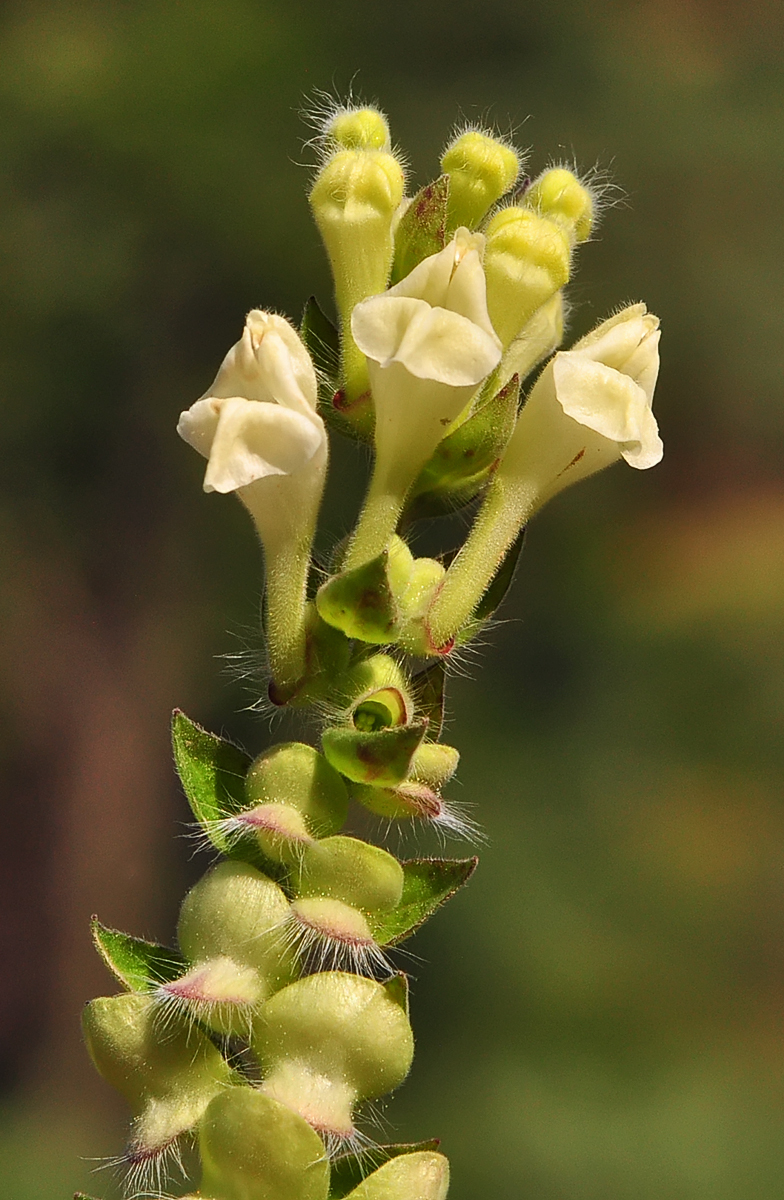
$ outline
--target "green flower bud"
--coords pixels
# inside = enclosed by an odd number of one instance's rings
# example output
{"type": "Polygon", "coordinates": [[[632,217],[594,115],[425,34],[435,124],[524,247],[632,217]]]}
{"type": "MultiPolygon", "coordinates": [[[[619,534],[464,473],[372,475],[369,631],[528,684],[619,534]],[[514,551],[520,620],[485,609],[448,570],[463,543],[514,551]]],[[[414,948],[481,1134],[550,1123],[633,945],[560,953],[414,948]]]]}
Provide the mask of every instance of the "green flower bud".
{"type": "Polygon", "coordinates": [[[451,230],[463,225],[471,229],[476,228],[491,206],[510,190],[518,177],[521,163],[516,151],[504,143],[478,130],[468,130],[453,140],[444,152],[441,161],[442,170],[449,176],[448,217],[447,228],[451,230]]]}
{"type": "Polygon", "coordinates": [[[311,844],[303,853],[296,876],[296,891],[300,897],[319,897],[336,899],[359,910],[368,916],[393,908],[401,901],[404,877],[400,863],[390,854],[381,848],[351,837],[337,836],[311,844]]]}
{"type": "Polygon", "coordinates": [[[224,1059],[203,1033],[187,1022],[176,1020],[163,1026],[154,998],[137,993],[128,993],[118,996],[97,999],[88,1004],[83,1015],[83,1030],[90,1055],[100,1074],[125,1097],[135,1117],[127,1162],[137,1167],[166,1149],[171,1142],[196,1124],[212,1098],[231,1082],[232,1074],[224,1059]]]}
{"type": "Polygon", "coordinates": [[[411,774],[413,780],[433,788],[439,788],[453,776],[457,768],[460,756],[458,751],[454,748],[441,743],[430,742],[421,744],[415,753],[412,763],[411,774]]]}
{"type": "Polygon", "coordinates": [[[553,168],[546,171],[535,180],[525,195],[525,203],[546,217],[563,225],[573,242],[582,243],[590,237],[593,221],[593,199],[591,193],[572,172],[563,168],[553,168]]]}
{"type": "Polygon", "coordinates": [[[350,780],[357,783],[371,783],[377,786],[393,786],[403,781],[408,775],[413,755],[424,737],[427,727],[427,720],[417,720],[408,724],[366,732],[355,729],[338,727],[326,729],[322,735],[324,753],[332,765],[350,780]]]}
{"type": "Polygon", "coordinates": [[[437,823],[442,810],[442,800],[432,789],[423,784],[408,780],[393,788],[375,787],[359,784],[353,785],[352,794],[357,801],[375,815],[389,819],[415,819],[428,820],[437,823]]]}
{"type": "Polygon", "coordinates": [[[388,150],[390,146],[390,137],[388,124],[383,114],[375,108],[367,108],[340,109],[332,118],[326,126],[325,131],[334,141],[345,149],[358,150],[388,150]]]}
{"type": "Polygon", "coordinates": [[[381,149],[344,149],[336,152],[325,164],[316,178],[310,196],[310,204],[331,263],[337,304],[341,320],[341,352],[344,392],[349,405],[370,388],[365,357],[353,340],[350,323],[354,306],[362,300],[383,291],[387,284],[393,260],[393,218],[403,196],[404,176],[400,164],[389,151],[381,149]]]}
{"type": "Polygon", "coordinates": [[[245,780],[245,794],[254,807],[236,818],[251,827],[265,853],[276,861],[292,862],[303,844],[313,839],[334,834],[344,825],[347,816],[348,796],[344,781],[316,749],[303,743],[284,743],[263,752],[252,763],[245,780]]]}
{"type": "Polygon", "coordinates": [[[424,618],[435,594],[444,579],[445,571],[444,565],[432,558],[419,558],[415,560],[409,583],[400,601],[401,627],[397,642],[409,655],[426,657],[432,652],[424,623],[424,618]]]}
{"type": "Polygon", "coordinates": [[[237,1034],[246,1032],[251,1013],[269,994],[289,982],[294,973],[294,960],[280,936],[280,928],[289,916],[288,900],[280,887],[254,868],[244,863],[228,861],[217,865],[187,894],[182,904],[178,926],[178,938],[181,951],[193,964],[192,969],[178,979],[162,985],[157,992],[160,1000],[178,1005],[222,1034],[237,1034]]]}
{"type": "Polygon", "coordinates": [[[252,1088],[232,1088],[214,1099],[207,1109],[199,1128],[199,1145],[203,1168],[200,1196],[208,1200],[326,1200],[329,1189],[329,1164],[323,1143],[310,1125],[288,1107],[252,1088]]]}
{"type": "Polygon", "coordinates": [[[282,990],[265,1005],[254,1033],[253,1048],[264,1070],[263,1092],[292,1108],[323,1134],[347,1138],[353,1135],[353,1108],[360,1100],[377,1098],[398,1086],[408,1074],[413,1055],[413,1037],[406,1012],[394,993],[373,980],[341,972],[324,972],[306,977],[282,990]]]}
{"type": "Polygon", "coordinates": [[[508,347],[538,309],[569,281],[571,240],[561,225],[538,215],[529,208],[510,207],[500,211],[488,224],[485,257],[488,311],[493,325],[504,347],[508,347]]]}
{"type": "Polygon", "coordinates": [[[394,1157],[366,1177],[361,1184],[349,1193],[345,1200],[445,1200],[449,1184],[449,1162],[444,1156],[434,1151],[420,1151],[394,1157]]]}

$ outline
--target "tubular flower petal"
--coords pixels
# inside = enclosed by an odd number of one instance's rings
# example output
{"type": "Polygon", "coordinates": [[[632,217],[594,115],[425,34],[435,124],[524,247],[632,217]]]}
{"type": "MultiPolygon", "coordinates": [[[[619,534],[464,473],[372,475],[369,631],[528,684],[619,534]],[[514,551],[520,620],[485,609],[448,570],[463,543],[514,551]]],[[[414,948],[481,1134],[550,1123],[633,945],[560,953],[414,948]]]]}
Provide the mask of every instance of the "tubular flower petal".
{"type": "Polygon", "coordinates": [[[660,337],[658,318],[646,312],[643,305],[635,305],[603,323],[568,351],[558,352],[537,381],[522,411],[499,472],[506,478],[527,475],[539,490],[537,507],[564,488],[621,458],[637,469],[646,469],[661,461],[663,448],[651,407],[659,363],[658,345],[660,337]]]}
{"type": "Polygon", "coordinates": [[[283,510],[286,499],[303,501],[310,495],[318,504],[326,463],[326,432],[316,409],[317,384],[312,363],[296,332],[284,318],[254,310],[248,316],[241,340],[229,351],[206,395],[180,415],[178,434],[208,460],[203,489],[225,493],[236,490],[256,520],[263,538],[274,530],[278,517],[288,526],[291,515],[283,510]],[[273,476],[288,477],[293,485],[283,489],[263,482],[273,476]]]}
{"type": "Polygon", "coordinates": [[[354,339],[368,358],[376,415],[376,446],[379,472],[404,463],[408,473],[423,466],[450,425],[465,407],[478,384],[494,369],[500,358],[502,349],[488,317],[482,256],[485,239],[461,228],[444,250],[424,260],[406,278],[380,296],[369,298],[355,308],[351,323],[354,339]]]}

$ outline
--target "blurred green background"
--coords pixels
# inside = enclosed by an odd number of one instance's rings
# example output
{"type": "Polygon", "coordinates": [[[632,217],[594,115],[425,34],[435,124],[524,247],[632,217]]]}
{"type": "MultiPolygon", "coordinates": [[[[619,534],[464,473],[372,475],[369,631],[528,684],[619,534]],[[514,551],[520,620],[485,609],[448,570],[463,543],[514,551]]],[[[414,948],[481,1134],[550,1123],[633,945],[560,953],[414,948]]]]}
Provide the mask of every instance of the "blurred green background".
{"type": "MultiPolygon", "coordinates": [[[[177,413],[203,392],[253,304],[298,315],[311,290],[328,302],[329,279],[304,197],[311,154],[298,110],[316,87],[379,100],[420,184],[428,179],[455,120],[483,118],[516,130],[536,172],[553,156],[608,168],[625,195],[580,256],[570,334],[578,335],[620,302],[643,297],[664,322],[663,365],[656,405],[667,449],[663,465],[643,475],[618,467],[559,498],[533,525],[506,618],[452,689],[450,739],[464,752],[457,797],[472,803],[490,838],[476,879],[414,942],[413,1020],[420,1047],[411,1078],[386,1110],[385,1140],[440,1135],[453,1166],[452,1200],[778,1200],[784,1189],[784,809],[784,502],[781,297],[784,152],[781,5],[713,0],[484,0],[396,0],[107,0],[84,3],[6,2],[0,21],[0,356],[3,398],[0,533],[0,764],[7,783],[0,937],[0,1192],[17,1200],[56,1200],[77,1188],[114,1196],[116,1184],[89,1161],[122,1149],[123,1109],[89,1067],[77,1033],[80,1004],[112,986],[89,946],[87,917],[170,941],[180,894],[204,867],[178,835],[188,817],[171,769],[167,722],[173,705],[255,750],[288,731],[241,711],[250,694],[225,672],[225,656],[255,646],[261,564],[250,525],[237,503],[200,492],[202,462],[173,435],[177,413]]],[[[347,530],[365,470],[358,456],[337,448],[323,540],[347,530]]]]}

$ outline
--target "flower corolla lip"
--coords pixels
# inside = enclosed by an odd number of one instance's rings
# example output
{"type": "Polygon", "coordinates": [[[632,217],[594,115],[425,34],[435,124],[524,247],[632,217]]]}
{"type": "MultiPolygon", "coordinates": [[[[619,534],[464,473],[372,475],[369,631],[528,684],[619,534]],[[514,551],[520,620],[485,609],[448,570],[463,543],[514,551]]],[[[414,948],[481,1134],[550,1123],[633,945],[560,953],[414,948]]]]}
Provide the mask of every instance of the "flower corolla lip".
{"type": "Polygon", "coordinates": [[[485,277],[482,262],[484,238],[460,228],[450,243],[441,251],[425,259],[405,278],[382,294],[367,299],[356,306],[352,315],[352,334],[361,351],[383,369],[398,363],[415,377],[456,387],[475,386],[497,365],[501,355],[501,346],[487,313],[485,277]]]}
{"type": "Polygon", "coordinates": [[[617,446],[617,453],[636,469],[646,469],[657,464],[663,456],[663,447],[651,406],[659,365],[659,321],[641,305],[629,307],[596,328],[571,350],[558,352],[551,365],[555,396],[565,415],[617,446]]]}
{"type": "Polygon", "coordinates": [[[248,314],[241,339],[228,352],[209,391],[180,416],[177,431],[183,439],[209,460],[204,481],[204,491],[231,492],[248,486],[266,477],[294,475],[313,460],[326,444],[326,431],[316,411],[317,385],[313,364],[295,329],[279,315],[254,310],[248,314]]]}
{"type": "Polygon", "coordinates": [[[376,479],[398,479],[410,484],[453,423],[470,402],[478,385],[499,363],[503,349],[488,317],[483,262],[484,238],[462,228],[443,250],[423,260],[402,280],[384,293],[364,300],[352,310],[352,336],[367,360],[375,413],[376,479]]]}

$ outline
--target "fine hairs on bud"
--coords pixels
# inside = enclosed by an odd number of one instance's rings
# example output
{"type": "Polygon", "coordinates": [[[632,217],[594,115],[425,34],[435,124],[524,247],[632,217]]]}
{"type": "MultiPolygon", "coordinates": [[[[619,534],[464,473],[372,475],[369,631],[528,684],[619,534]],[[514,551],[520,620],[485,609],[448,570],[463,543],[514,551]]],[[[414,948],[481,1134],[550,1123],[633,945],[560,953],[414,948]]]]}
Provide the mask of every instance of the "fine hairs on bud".
{"type": "Polygon", "coordinates": [[[315,131],[313,136],[305,141],[304,147],[315,151],[318,166],[323,166],[327,159],[339,149],[366,150],[379,150],[392,153],[404,169],[407,165],[405,156],[399,147],[392,145],[389,126],[386,116],[375,101],[366,101],[350,89],[343,101],[325,90],[314,89],[301,111],[302,120],[315,131]]]}
{"type": "MultiPolygon", "coordinates": [[[[545,176],[552,172],[564,172],[573,177],[576,184],[587,192],[590,199],[590,228],[586,235],[577,239],[580,243],[593,240],[606,212],[613,208],[622,207],[626,201],[626,194],[621,186],[614,182],[610,168],[601,167],[598,163],[584,170],[580,168],[575,157],[570,160],[563,158],[550,160],[540,175],[531,180],[522,198],[522,203],[531,204],[533,197],[529,194],[545,176]]],[[[557,219],[557,215],[548,211],[550,219],[557,219]]]]}

